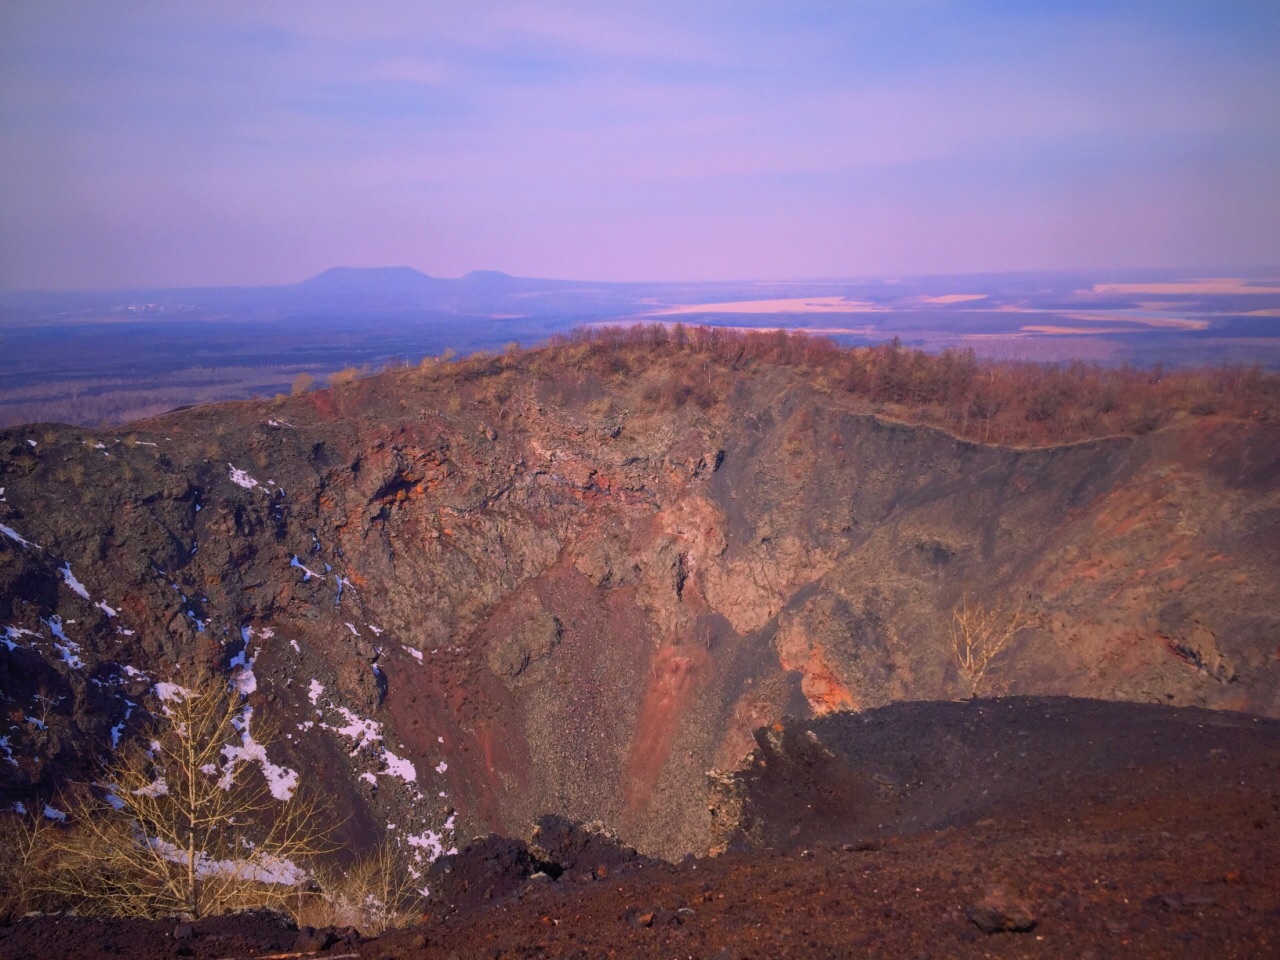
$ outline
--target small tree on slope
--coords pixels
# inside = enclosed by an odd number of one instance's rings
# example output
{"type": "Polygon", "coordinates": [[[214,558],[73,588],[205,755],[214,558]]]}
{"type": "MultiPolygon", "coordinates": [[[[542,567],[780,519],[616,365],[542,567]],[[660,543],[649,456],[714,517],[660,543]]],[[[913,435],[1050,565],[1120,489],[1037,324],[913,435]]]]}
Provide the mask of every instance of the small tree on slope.
{"type": "Polygon", "coordinates": [[[1021,605],[1011,612],[974,603],[966,595],[953,609],[949,635],[953,661],[961,684],[970,698],[976,698],[990,682],[991,676],[999,667],[998,660],[1018,634],[1035,622],[1033,618],[1023,613],[1021,605]]]}
{"type": "Polygon", "coordinates": [[[71,899],[83,912],[102,915],[150,917],[180,914],[196,918],[210,913],[251,906],[284,906],[295,885],[307,877],[307,866],[325,845],[325,833],[315,825],[315,804],[296,796],[296,777],[268,779],[276,771],[266,760],[265,746],[247,735],[252,713],[223,677],[206,673],[163,688],[163,700],[149,737],[120,753],[106,768],[96,789],[84,788],[71,798],[66,828],[50,832],[56,866],[46,881],[51,891],[71,899]]]}

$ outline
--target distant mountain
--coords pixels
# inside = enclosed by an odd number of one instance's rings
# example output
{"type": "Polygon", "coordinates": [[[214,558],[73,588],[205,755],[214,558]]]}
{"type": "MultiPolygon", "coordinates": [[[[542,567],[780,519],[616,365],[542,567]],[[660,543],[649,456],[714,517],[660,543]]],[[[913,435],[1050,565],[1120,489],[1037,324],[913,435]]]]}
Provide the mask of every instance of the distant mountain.
{"type": "Polygon", "coordinates": [[[468,273],[461,279],[461,283],[469,292],[509,292],[515,288],[533,283],[545,283],[545,281],[534,281],[522,280],[500,271],[488,270],[476,270],[468,273]]]}
{"type": "Polygon", "coordinates": [[[296,285],[301,291],[329,295],[394,297],[438,294],[456,285],[457,281],[437,279],[408,266],[371,268],[335,267],[324,271],[296,285]]]}

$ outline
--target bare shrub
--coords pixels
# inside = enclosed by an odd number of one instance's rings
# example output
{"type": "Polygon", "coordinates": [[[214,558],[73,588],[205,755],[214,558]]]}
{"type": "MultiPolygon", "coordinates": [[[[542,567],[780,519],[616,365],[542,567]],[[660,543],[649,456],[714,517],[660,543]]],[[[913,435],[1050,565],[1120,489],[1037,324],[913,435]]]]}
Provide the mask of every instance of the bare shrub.
{"type": "Polygon", "coordinates": [[[301,395],[307,392],[312,386],[314,382],[314,378],[310,373],[302,372],[297,375],[292,382],[291,389],[291,394],[295,396],[301,395]]]}
{"type": "Polygon", "coordinates": [[[0,816],[0,921],[20,918],[29,912],[43,909],[50,905],[43,878],[47,875],[49,857],[47,839],[50,821],[40,819],[36,815],[15,813],[0,816]]]}
{"type": "Polygon", "coordinates": [[[422,912],[422,897],[404,859],[389,842],[385,841],[370,853],[345,870],[329,864],[318,866],[314,872],[312,889],[298,895],[291,909],[298,924],[317,927],[330,926],[354,926],[367,936],[376,936],[389,928],[403,926],[422,912]]]}
{"type": "Polygon", "coordinates": [[[316,805],[296,793],[296,774],[266,765],[266,744],[249,737],[252,712],[221,675],[206,673],[186,676],[162,704],[148,736],[116,755],[95,787],[85,785],[65,799],[66,826],[49,832],[47,846],[57,863],[45,879],[45,890],[72,902],[84,914],[153,918],[178,914],[194,917],[253,906],[284,907],[314,857],[326,848],[326,832],[317,824],[316,805]]]}
{"type": "Polygon", "coordinates": [[[990,607],[970,601],[966,595],[953,609],[949,635],[953,661],[962,685],[970,698],[976,698],[991,682],[993,673],[998,672],[1000,659],[1016,636],[1035,622],[1033,617],[1024,614],[1021,605],[1011,611],[990,607]]]}
{"type": "Polygon", "coordinates": [[[328,383],[330,387],[336,387],[351,383],[358,377],[359,371],[354,367],[349,366],[338,371],[331,373],[328,377],[328,383]]]}

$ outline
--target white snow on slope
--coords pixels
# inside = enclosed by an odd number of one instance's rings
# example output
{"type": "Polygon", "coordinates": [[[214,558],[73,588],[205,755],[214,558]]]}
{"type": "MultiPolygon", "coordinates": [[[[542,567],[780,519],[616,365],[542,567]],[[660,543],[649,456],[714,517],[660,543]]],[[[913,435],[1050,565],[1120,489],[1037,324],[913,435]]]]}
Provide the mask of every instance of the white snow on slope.
{"type": "MultiPolygon", "coordinates": [[[[195,872],[198,877],[229,876],[252,882],[297,886],[308,879],[307,872],[291,861],[270,855],[256,852],[245,859],[233,859],[213,860],[206,852],[202,851],[195,856],[195,872]]],[[[189,861],[187,853],[169,842],[153,837],[148,840],[149,845],[171,863],[185,864],[189,861]]]]}
{"type": "Polygon", "coordinates": [[[411,834],[406,837],[407,842],[416,850],[416,859],[421,863],[422,861],[431,862],[443,855],[452,855],[457,853],[457,847],[445,848],[446,836],[452,837],[454,832],[456,815],[451,814],[438,832],[429,829],[419,834],[411,834]]]}
{"type": "Polygon", "coordinates": [[[169,791],[167,783],[162,776],[148,785],[132,791],[133,795],[145,796],[152,798],[167,795],[169,791]]]}
{"type": "Polygon", "coordinates": [[[416,770],[412,762],[407,759],[402,759],[387,749],[383,750],[383,758],[386,765],[385,775],[396,776],[408,783],[416,782],[416,770]]]}
{"type": "Polygon", "coordinates": [[[318,577],[319,575],[301,563],[296,555],[291,558],[290,566],[300,568],[303,572],[303,582],[307,582],[313,577],[318,577]]]}
{"type": "Polygon", "coordinates": [[[165,681],[162,681],[155,684],[153,688],[156,695],[162,702],[170,700],[183,698],[188,695],[190,691],[185,688],[173,683],[165,681]]]}
{"type": "Polygon", "coordinates": [[[0,524],[0,532],[17,542],[24,548],[34,547],[41,549],[39,545],[25,539],[8,526],[0,524]]]}
{"type": "Polygon", "coordinates": [[[87,600],[92,600],[86,588],[75,576],[72,572],[69,562],[65,562],[63,566],[59,571],[65,584],[74,592],[87,600]]]}
{"type": "MultiPolygon", "coordinates": [[[[253,670],[253,666],[256,656],[250,657],[247,643],[241,652],[231,659],[230,663],[231,671],[230,685],[242,696],[247,696],[256,691],[257,687],[256,677],[253,670]]],[[[242,629],[248,631],[247,627],[242,629]]]]}
{"type": "Polygon", "coordinates": [[[36,637],[40,635],[35,632],[24,628],[13,626],[7,626],[3,632],[3,636],[0,636],[0,643],[4,643],[10,651],[15,650],[19,645],[14,641],[23,636],[27,636],[36,637]]]}
{"type": "Polygon", "coordinates": [[[234,483],[246,489],[252,489],[259,486],[259,482],[244,471],[234,467],[229,461],[227,465],[230,471],[230,480],[234,483]]]}
{"type": "Polygon", "coordinates": [[[326,724],[321,725],[353,741],[356,745],[351,751],[353,755],[366,745],[373,746],[382,740],[381,725],[374,720],[363,718],[344,707],[337,707],[338,710],[346,721],[346,725],[342,727],[333,727],[326,724]]]}
{"type": "Polygon", "coordinates": [[[66,637],[61,617],[57,615],[52,615],[47,619],[41,619],[49,628],[51,632],[61,643],[55,642],[54,646],[59,652],[64,662],[74,669],[82,669],[85,665],[79,655],[80,645],[66,637]]]}
{"type": "Polygon", "coordinates": [[[239,727],[242,741],[240,746],[226,745],[221,752],[226,759],[223,776],[219,783],[225,789],[229,789],[234,781],[236,765],[242,762],[257,762],[273,797],[282,801],[290,799],[298,786],[299,776],[297,771],[272,763],[267,756],[265,747],[254,740],[251,734],[252,707],[246,707],[239,727]]]}

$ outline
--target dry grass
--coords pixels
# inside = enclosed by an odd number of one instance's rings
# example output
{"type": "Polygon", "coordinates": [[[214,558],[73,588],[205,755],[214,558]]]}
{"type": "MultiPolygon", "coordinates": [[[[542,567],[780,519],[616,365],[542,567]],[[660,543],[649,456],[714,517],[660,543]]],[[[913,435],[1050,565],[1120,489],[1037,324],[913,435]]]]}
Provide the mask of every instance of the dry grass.
{"type": "Polygon", "coordinates": [[[346,870],[323,864],[314,871],[312,890],[298,894],[289,908],[300,926],[354,926],[367,936],[375,936],[389,928],[403,926],[422,912],[422,897],[406,864],[389,842],[385,842],[346,870]]]}
{"type": "Polygon", "coordinates": [[[19,918],[30,912],[42,910],[51,905],[42,878],[48,873],[50,857],[47,839],[51,823],[33,814],[15,814],[0,815],[0,921],[19,918]]]}

